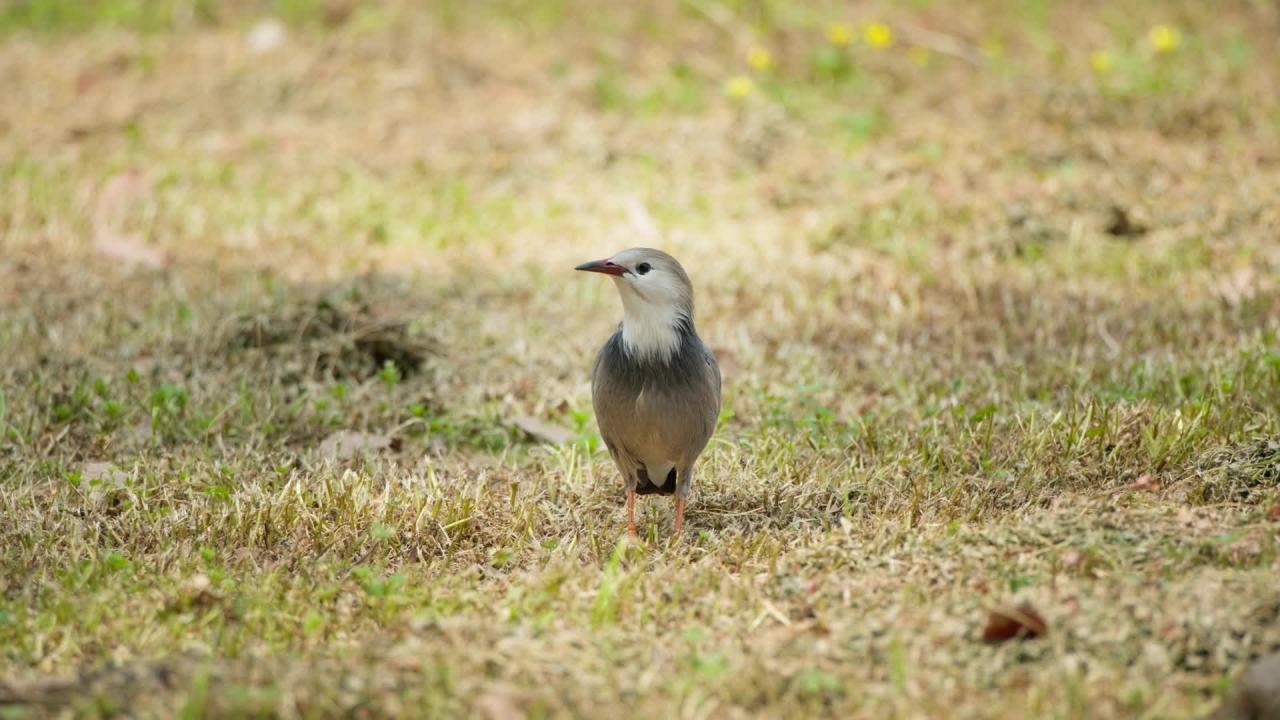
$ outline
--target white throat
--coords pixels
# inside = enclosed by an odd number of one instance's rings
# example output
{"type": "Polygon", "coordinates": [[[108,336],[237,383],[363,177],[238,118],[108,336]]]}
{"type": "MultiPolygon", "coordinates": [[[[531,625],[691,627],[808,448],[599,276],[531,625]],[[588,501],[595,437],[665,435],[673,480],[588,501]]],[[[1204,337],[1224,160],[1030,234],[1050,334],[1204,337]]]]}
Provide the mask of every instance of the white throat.
{"type": "Polygon", "coordinates": [[[637,295],[634,290],[619,283],[624,315],[622,323],[622,336],[624,348],[634,358],[667,361],[680,346],[680,325],[682,320],[688,320],[687,316],[675,306],[648,302],[637,295]]]}

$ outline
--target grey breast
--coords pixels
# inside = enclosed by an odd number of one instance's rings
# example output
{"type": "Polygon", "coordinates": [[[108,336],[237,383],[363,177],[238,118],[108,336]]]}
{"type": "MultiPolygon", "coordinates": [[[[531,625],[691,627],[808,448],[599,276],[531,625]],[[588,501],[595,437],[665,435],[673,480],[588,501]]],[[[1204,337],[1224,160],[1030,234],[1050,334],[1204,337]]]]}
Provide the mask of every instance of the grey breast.
{"type": "Polygon", "coordinates": [[[689,324],[680,328],[680,345],[668,359],[638,360],[624,350],[621,326],[599,352],[592,374],[593,403],[602,436],[612,453],[624,455],[623,460],[643,466],[654,483],[659,484],[675,467],[690,466],[706,445],[714,431],[720,408],[721,378],[714,358],[689,324]]]}

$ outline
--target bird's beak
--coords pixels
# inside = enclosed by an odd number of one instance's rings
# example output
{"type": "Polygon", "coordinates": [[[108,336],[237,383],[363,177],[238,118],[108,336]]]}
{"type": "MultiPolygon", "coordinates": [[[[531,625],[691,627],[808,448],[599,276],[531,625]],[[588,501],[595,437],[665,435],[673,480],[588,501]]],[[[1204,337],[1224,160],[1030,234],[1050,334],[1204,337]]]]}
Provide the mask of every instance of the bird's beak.
{"type": "Polygon", "coordinates": [[[604,260],[592,261],[581,264],[575,267],[575,270],[593,272],[616,276],[623,276],[627,271],[623,266],[614,263],[608,259],[604,260]]]}

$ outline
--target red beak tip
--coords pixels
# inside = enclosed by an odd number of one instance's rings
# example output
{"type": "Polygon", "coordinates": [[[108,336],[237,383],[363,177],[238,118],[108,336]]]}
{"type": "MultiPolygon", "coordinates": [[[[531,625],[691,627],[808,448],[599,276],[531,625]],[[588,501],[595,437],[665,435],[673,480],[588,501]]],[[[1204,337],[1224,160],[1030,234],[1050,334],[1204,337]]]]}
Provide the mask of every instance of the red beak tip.
{"type": "Polygon", "coordinates": [[[627,271],[623,267],[615,264],[608,259],[603,260],[592,261],[576,266],[574,270],[593,272],[617,276],[623,275],[627,271]]]}

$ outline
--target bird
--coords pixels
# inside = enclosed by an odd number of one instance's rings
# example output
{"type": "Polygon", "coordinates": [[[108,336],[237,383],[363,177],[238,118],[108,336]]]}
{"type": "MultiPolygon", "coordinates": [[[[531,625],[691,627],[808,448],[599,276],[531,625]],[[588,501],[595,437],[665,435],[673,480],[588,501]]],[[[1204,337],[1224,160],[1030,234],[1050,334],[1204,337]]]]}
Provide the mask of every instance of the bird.
{"type": "Polygon", "coordinates": [[[675,497],[674,537],[682,532],[685,503],[692,485],[694,465],[715,431],[721,408],[721,372],[713,354],[700,338],[694,324],[693,286],[681,264],[668,253],[649,248],[630,248],[605,259],[579,264],[574,270],[610,275],[619,293],[623,308],[623,319],[598,353],[591,374],[592,402],[602,440],[622,476],[626,492],[627,533],[636,538],[635,509],[636,496],[654,494],[675,497]]]}

